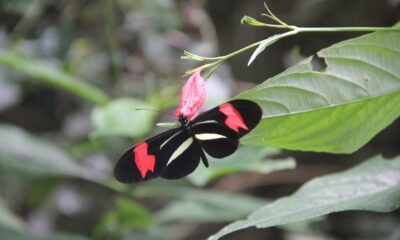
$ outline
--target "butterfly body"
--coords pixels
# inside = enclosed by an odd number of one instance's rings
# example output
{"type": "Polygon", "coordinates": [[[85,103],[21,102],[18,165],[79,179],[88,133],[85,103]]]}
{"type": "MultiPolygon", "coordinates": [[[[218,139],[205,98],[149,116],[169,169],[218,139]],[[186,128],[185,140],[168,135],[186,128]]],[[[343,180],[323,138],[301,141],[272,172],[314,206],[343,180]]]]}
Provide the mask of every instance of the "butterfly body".
{"type": "Polygon", "coordinates": [[[162,133],[142,142],[126,151],[119,159],[114,169],[114,174],[117,180],[124,183],[131,183],[149,180],[156,177],[160,177],[168,179],[176,179],[181,178],[189,174],[195,170],[201,160],[207,168],[209,164],[205,153],[215,158],[223,158],[235,152],[238,146],[240,138],[254,128],[260,120],[261,116],[261,110],[257,104],[248,100],[234,100],[218,106],[199,115],[192,120],[183,114],[179,116],[180,127],[168,130],[162,133]]]}

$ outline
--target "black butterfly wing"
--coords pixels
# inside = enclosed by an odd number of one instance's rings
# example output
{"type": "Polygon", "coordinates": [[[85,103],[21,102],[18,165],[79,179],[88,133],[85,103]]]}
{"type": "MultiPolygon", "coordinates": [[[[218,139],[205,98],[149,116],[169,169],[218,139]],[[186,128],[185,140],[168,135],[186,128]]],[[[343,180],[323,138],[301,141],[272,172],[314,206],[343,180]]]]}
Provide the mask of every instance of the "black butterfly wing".
{"type": "Polygon", "coordinates": [[[187,135],[187,138],[179,145],[174,141],[171,145],[175,150],[169,158],[167,162],[165,170],[161,172],[161,177],[168,179],[176,179],[181,178],[193,172],[197,167],[200,161],[200,157],[202,153],[200,146],[195,143],[193,137],[187,135]]]}
{"type": "Polygon", "coordinates": [[[114,168],[114,175],[118,181],[125,183],[132,183],[144,181],[160,176],[169,179],[177,179],[186,176],[195,170],[199,163],[201,147],[195,144],[192,137],[188,135],[188,133],[181,128],[177,128],[164,132],[136,145],[125,152],[117,162],[114,168]]]}
{"type": "Polygon", "coordinates": [[[254,102],[247,100],[233,100],[220,105],[201,114],[192,121],[193,130],[196,140],[208,154],[216,158],[222,158],[232,154],[238,148],[239,139],[253,129],[257,125],[261,118],[262,113],[260,107],[254,102]]]}
{"type": "Polygon", "coordinates": [[[161,144],[177,134],[179,134],[180,129],[171,129],[171,130],[164,132],[138,144],[135,146],[129,149],[124,153],[122,155],[117,162],[114,168],[114,175],[117,180],[123,183],[131,183],[143,181],[151,179],[155,177],[159,176],[160,172],[165,168],[165,161],[163,157],[163,154],[160,149],[161,144]]]}
{"type": "Polygon", "coordinates": [[[261,108],[254,101],[239,99],[241,100],[233,100],[226,103],[220,105],[201,114],[193,120],[193,125],[201,123],[216,123],[221,126],[228,128],[236,132],[239,139],[244,135],[251,131],[259,122],[261,118],[262,114],[261,108]]]}

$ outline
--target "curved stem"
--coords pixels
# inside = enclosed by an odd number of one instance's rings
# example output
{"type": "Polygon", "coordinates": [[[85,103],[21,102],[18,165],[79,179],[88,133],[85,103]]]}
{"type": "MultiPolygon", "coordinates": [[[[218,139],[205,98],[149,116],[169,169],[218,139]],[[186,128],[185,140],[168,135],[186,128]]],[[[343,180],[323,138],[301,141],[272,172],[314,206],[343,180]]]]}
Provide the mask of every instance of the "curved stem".
{"type": "Polygon", "coordinates": [[[194,54],[187,55],[182,57],[184,59],[188,59],[197,60],[196,58],[207,60],[216,60],[214,62],[202,65],[201,66],[194,69],[189,70],[185,72],[184,76],[186,76],[198,71],[204,70],[213,67],[205,77],[207,80],[217,68],[220,65],[228,59],[234,56],[252,48],[254,48],[261,44],[263,40],[260,41],[255,43],[254,43],[235,51],[229,54],[216,57],[203,57],[196,55],[194,56],[198,56],[195,58],[190,58],[190,55],[194,55],[194,54]]]}
{"type": "Polygon", "coordinates": [[[254,48],[261,44],[264,41],[262,40],[260,41],[259,41],[249,45],[229,54],[223,56],[225,60],[231,57],[241,53],[248,50],[252,48],[254,48]]]}

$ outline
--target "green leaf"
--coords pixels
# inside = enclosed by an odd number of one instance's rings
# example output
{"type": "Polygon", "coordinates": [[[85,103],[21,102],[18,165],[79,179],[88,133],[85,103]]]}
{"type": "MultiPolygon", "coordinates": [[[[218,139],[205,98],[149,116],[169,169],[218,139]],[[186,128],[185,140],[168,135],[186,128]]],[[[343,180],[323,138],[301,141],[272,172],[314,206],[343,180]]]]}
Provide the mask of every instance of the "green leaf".
{"type": "Polygon", "coordinates": [[[265,160],[266,156],[276,155],[281,151],[275,148],[267,147],[241,146],[234,154],[222,159],[217,159],[209,157],[210,168],[206,168],[203,164],[200,164],[196,171],[188,177],[191,182],[199,186],[203,186],[210,181],[222,176],[243,171],[248,171],[266,174],[275,171],[286,169],[291,169],[295,168],[296,164],[295,160],[291,158],[285,159],[265,160]]]}
{"type": "MultiPolygon", "coordinates": [[[[10,211],[4,203],[2,199],[0,197],[0,226],[17,231],[22,231],[24,226],[23,222],[13,213],[10,211]]],[[[1,237],[1,233],[0,235],[1,237]]]]}
{"type": "Polygon", "coordinates": [[[107,103],[110,99],[104,93],[95,87],[84,81],[77,79],[73,76],[54,67],[49,64],[42,61],[36,59],[32,59],[27,56],[19,54],[15,52],[0,50],[0,64],[7,66],[16,70],[18,70],[32,77],[41,82],[57,87],[64,89],[73,93],[81,97],[100,105],[107,103]]]}
{"type": "Polygon", "coordinates": [[[251,65],[251,64],[259,54],[263,52],[266,48],[279,40],[285,37],[299,33],[298,32],[297,30],[293,30],[284,33],[278,34],[276,34],[267,38],[261,42],[251,56],[248,62],[248,66],[251,65]]]}
{"type": "Polygon", "coordinates": [[[254,26],[265,26],[266,24],[255,19],[249,16],[245,15],[246,16],[243,16],[241,20],[241,24],[247,23],[248,24],[254,26]]]}
{"type": "MultiPolygon", "coordinates": [[[[90,240],[90,238],[85,236],[74,234],[60,233],[56,233],[58,234],[51,235],[50,237],[44,238],[44,240],[90,240]]],[[[26,239],[32,240],[32,238],[30,236],[26,239]]],[[[43,240],[43,238],[38,238],[38,240],[43,240]]]]}
{"type": "Polygon", "coordinates": [[[53,144],[32,136],[23,130],[9,125],[0,124],[0,164],[4,166],[13,168],[26,173],[44,176],[42,175],[63,176],[82,176],[84,172],[82,168],[61,149],[53,144]]]}
{"type": "Polygon", "coordinates": [[[306,183],[296,192],[292,196],[279,199],[252,213],[247,219],[234,222],[225,227],[209,239],[218,239],[232,232],[252,226],[263,228],[306,220],[334,212],[350,210],[366,210],[380,212],[387,212],[392,211],[400,206],[400,157],[389,161],[384,160],[380,155],[372,159],[344,172],[317,178],[306,183]]]}
{"type": "Polygon", "coordinates": [[[146,209],[129,199],[121,197],[116,198],[116,209],[108,212],[103,216],[95,230],[96,238],[100,238],[106,236],[110,234],[116,235],[120,235],[124,232],[128,230],[138,229],[142,229],[148,227],[153,223],[153,219],[151,213],[146,209]]]}
{"type": "Polygon", "coordinates": [[[137,186],[132,190],[132,194],[136,197],[143,198],[152,198],[159,197],[164,199],[168,197],[176,199],[156,214],[156,218],[157,222],[177,221],[182,221],[180,220],[203,222],[211,221],[215,222],[226,221],[239,218],[245,216],[249,213],[265,204],[265,200],[240,194],[226,193],[208,190],[201,190],[197,188],[193,188],[183,185],[181,181],[168,182],[155,180],[150,184],[142,184],[137,186]]]}
{"type": "Polygon", "coordinates": [[[166,207],[156,214],[156,218],[158,222],[175,221],[185,221],[208,222],[217,222],[234,220],[245,216],[251,212],[265,204],[265,200],[253,197],[243,195],[209,191],[203,191],[187,188],[186,188],[185,193],[181,195],[181,199],[173,201],[166,207]]]}
{"type": "Polygon", "coordinates": [[[95,108],[92,113],[92,121],[95,129],[93,133],[94,136],[113,135],[118,135],[132,137],[142,136],[151,131],[154,126],[154,122],[156,115],[156,113],[152,111],[138,111],[137,108],[153,110],[157,109],[155,106],[147,104],[144,102],[139,100],[128,98],[116,99],[104,106],[95,108]]]}
{"type": "Polygon", "coordinates": [[[400,116],[400,43],[400,31],[383,31],[366,35],[336,44],[319,52],[318,56],[324,59],[327,65],[326,70],[322,72],[312,71],[311,57],[306,59],[297,65],[270,79],[253,89],[241,94],[237,98],[251,99],[259,103],[263,110],[263,118],[259,125],[250,133],[243,138],[241,142],[253,145],[267,145],[294,150],[327,152],[334,153],[350,153],[356,151],[366,143],[379,132],[400,116]]]}
{"type": "Polygon", "coordinates": [[[1,226],[0,227],[0,235],[2,239],[9,240],[89,240],[89,238],[84,236],[72,234],[55,234],[48,237],[36,237],[32,236],[32,234],[16,231],[12,229],[5,228],[1,226]]]}

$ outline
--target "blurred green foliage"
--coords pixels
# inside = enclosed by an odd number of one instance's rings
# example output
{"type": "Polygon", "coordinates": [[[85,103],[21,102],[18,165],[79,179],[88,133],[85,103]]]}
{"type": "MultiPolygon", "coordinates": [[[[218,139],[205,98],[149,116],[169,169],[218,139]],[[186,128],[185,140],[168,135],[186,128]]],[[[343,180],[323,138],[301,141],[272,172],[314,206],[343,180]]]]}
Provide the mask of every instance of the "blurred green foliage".
{"type": "Polygon", "coordinates": [[[153,222],[151,213],[149,211],[128,199],[120,197],[116,198],[116,205],[115,210],[111,210],[103,216],[95,230],[95,237],[100,238],[103,236],[112,236],[114,237],[119,236],[125,232],[143,228],[150,227],[153,222]]]}
{"type": "MultiPolygon", "coordinates": [[[[219,103],[239,93],[239,97],[253,99],[261,105],[264,111],[262,124],[243,142],[264,147],[241,146],[235,154],[225,159],[212,159],[208,170],[201,166],[190,177],[176,181],[157,180],[133,186],[124,186],[112,179],[113,163],[126,148],[162,130],[154,128],[157,121],[171,121],[175,118],[149,111],[135,111],[139,108],[169,112],[178,104],[182,73],[196,66],[196,62],[179,60],[184,50],[207,56],[230,52],[274,33],[244,29],[238,24],[243,15],[257,15],[264,10],[259,2],[233,1],[132,1],[126,0],[80,1],[19,0],[0,2],[0,237],[8,240],[43,239],[203,239],[218,231],[220,224],[249,217],[241,228],[248,226],[274,226],[289,222],[293,214],[303,222],[279,227],[276,231],[264,230],[265,235],[245,230],[243,235],[232,235],[233,239],[259,239],[260,235],[278,239],[293,239],[304,234],[322,239],[331,239],[341,235],[384,237],[397,236],[394,228],[400,226],[400,217],[387,214],[378,220],[383,226],[378,226],[374,216],[365,219],[377,229],[375,233],[364,227],[356,233],[314,224],[316,220],[309,217],[322,216],[318,221],[327,225],[336,223],[327,213],[352,209],[389,211],[397,208],[399,200],[398,159],[386,163],[380,156],[345,172],[311,180],[289,197],[301,184],[312,178],[329,172],[343,170],[381,152],[389,156],[399,155],[398,136],[393,129],[385,148],[375,145],[362,147],[399,116],[398,102],[400,81],[398,32],[372,34],[342,42],[319,52],[319,57],[326,60],[308,58],[296,66],[298,60],[353,35],[297,37],[277,45],[259,55],[251,67],[245,66],[250,55],[233,59],[218,69],[208,81],[208,101],[219,103]],[[351,194],[362,193],[358,184],[368,184],[361,201],[350,199],[351,207],[341,199],[324,199],[331,204],[320,207],[302,208],[322,193],[332,196],[340,190],[351,194]],[[300,158],[297,152],[285,151],[264,145],[307,151],[344,152],[358,152],[347,157],[332,155],[306,155],[300,158]],[[236,81],[236,76],[255,82],[292,65],[296,65],[243,93],[255,84],[236,81]],[[358,174],[369,177],[370,182],[359,182],[358,174]],[[280,214],[280,218],[273,224],[262,224],[280,214]],[[385,182],[374,182],[380,174],[384,175],[385,182]],[[377,209],[365,203],[376,203],[377,209]],[[324,71],[315,71],[319,64],[324,71]],[[383,183],[392,183],[386,190],[383,183]]],[[[398,1],[383,1],[378,7],[374,2],[316,1],[302,0],[293,5],[286,1],[274,2],[271,7],[288,22],[303,25],[323,25],[327,23],[324,13],[334,13],[338,16],[330,18],[333,23],[390,26],[398,20],[398,1]],[[370,17],[370,10],[375,10],[374,19],[370,17]]]]}

